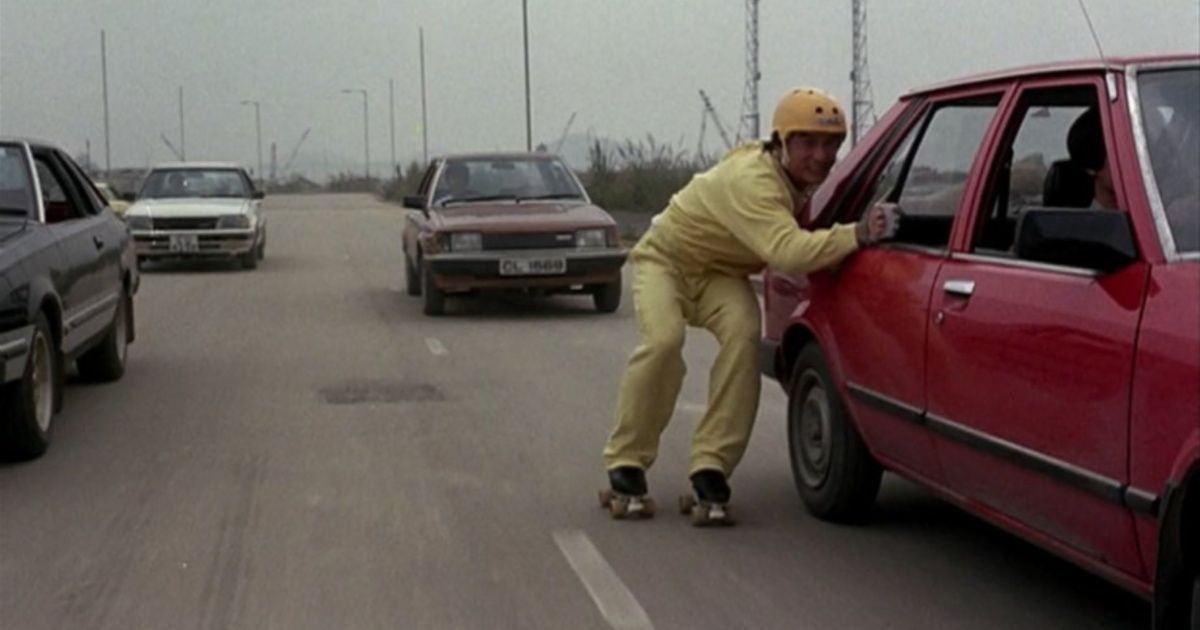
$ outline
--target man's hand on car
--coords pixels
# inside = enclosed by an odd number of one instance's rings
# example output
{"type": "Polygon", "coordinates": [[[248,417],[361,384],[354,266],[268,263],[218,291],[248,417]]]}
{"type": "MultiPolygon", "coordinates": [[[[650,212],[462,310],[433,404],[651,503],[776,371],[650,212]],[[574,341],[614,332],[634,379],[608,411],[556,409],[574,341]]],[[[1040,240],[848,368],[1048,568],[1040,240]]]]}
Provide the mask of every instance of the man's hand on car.
{"type": "Polygon", "coordinates": [[[899,213],[896,204],[888,203],[878,203],[871,207],[860,219],[856,227],[856,237],[860,246],[866,246],[873,245],[886,238],[891,238],[895,234],[899,220],[899,213]]]}

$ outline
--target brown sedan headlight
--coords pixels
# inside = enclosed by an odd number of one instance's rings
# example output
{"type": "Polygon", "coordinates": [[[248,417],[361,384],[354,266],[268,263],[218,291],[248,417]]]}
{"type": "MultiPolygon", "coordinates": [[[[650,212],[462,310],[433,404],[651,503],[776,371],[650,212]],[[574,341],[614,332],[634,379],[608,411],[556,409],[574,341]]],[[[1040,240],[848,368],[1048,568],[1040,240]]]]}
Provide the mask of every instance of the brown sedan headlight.
{"type": "Polygon", "coordinates": [[[588,229],[576,231],[575,242],[576,248],[582,249],[601,248],[607,247],[608,243],[607,230],[600,228],[595,229],[588,229]]]}
{"type": "Polygon", "coordinates": [[[460,233],[450,233],[449,238],[449,250],[453,252],[468,251],[480,251],[482,248],[482,237],[481,233],[475,232],[462,232],[460,233]]]}

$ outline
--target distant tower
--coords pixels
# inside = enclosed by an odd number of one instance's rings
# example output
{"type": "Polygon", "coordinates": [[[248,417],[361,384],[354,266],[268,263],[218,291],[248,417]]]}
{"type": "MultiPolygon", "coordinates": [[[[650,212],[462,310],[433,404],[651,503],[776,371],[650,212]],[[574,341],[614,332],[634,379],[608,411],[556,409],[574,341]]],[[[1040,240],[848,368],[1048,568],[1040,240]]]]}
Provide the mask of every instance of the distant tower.
{"type": "Polygon", "coordinates": [[[759,83],[761,76],[759,68],[759,39],[758,32],[759,0],[745,0],[745,31],[746,75],[741,110],[742,117],[737,136],[738,141],[760,138],[759,91],[759,83]]]}
{"type": "Polygon", "coordinates": [[[866,0],[852,0],[853,48],[853,65],[851,73],[852,89],[852,99],[851,143],[852,147],[875,121],[875,116],[867,56],[867,19],[866,0]]]}

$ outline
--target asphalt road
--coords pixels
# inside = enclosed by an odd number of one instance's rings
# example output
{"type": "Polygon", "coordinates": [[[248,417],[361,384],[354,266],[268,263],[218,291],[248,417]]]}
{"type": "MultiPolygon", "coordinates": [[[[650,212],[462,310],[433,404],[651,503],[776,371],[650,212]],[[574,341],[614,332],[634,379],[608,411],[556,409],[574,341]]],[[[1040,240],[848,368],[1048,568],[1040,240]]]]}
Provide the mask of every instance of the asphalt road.
{"type": "Polygon", "coordinates": [[[1123,629],[1145,627],[1149,607],[1139,599],[949,506],[900,479],[887,478],[872,524],[856,527],[831,526],[805,515],[792,486],[785,447],[784,397],[775,383],[766,383],[756,434],[733,484],[741,524],[733,529],[697,530],[668,508],[685,488],[687,436],[698,413],[715,344],[700,330],[689,334],[687,383],[649,482],[663,512],[650,522],[611,522],[595,501],[604,480],[599,453],[610,426],[617,384],[636,329],[628,299],[616,315],[597,315],[586,298],[500,298],[452,304],[449,317],[429,320],[404,292],[399,237],[403,212],[358,195],[269,198],[270,236],[266,261],[252,273],[220,265],[156,267],[146,271],[136,303],[138,335],[124,380],[104,387],[71,383],[50,452],[37,462],[0,466],[0,629],[432,628],[564,629],[647,628],[1123,629]]]}

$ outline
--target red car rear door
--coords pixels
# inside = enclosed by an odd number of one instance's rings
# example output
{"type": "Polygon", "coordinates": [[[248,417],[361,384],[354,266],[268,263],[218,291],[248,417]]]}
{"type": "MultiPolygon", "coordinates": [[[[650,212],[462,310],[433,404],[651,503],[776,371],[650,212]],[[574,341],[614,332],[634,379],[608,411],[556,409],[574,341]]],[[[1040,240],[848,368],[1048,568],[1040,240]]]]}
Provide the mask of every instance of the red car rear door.
{"type": "MultiPolygon", "coordinates": [[[[1113,139],[1108,89],[1099,75],[1026,82],[1006,110],[1007,122],[979,176],[972,212],[963,212],[955,233],[955,251],[940,269],[933,293],[927,351],[928,427],[942,437],[937,448],[952,490],[1064,545],[1069,549],[1132,575],[1142,574],[1129,511],[1122,504],[1122,492],[1128,480],[1128,417],[1135,338],[1147,283],[1148,265],[1138,261],[1110,274],[1070,265],[1047,265],[1020,259],[1012,247],[1022,211],[1035,206],[1100,206],[1091,175],[1067,149],[1067,134],[1088,109],[1099,109],[1109,170],[1122,168],[1113,139]]],[[[1110,212],[1124,212],[1124,192],[1114,172],[1118,206],[1110,212]]]]}

